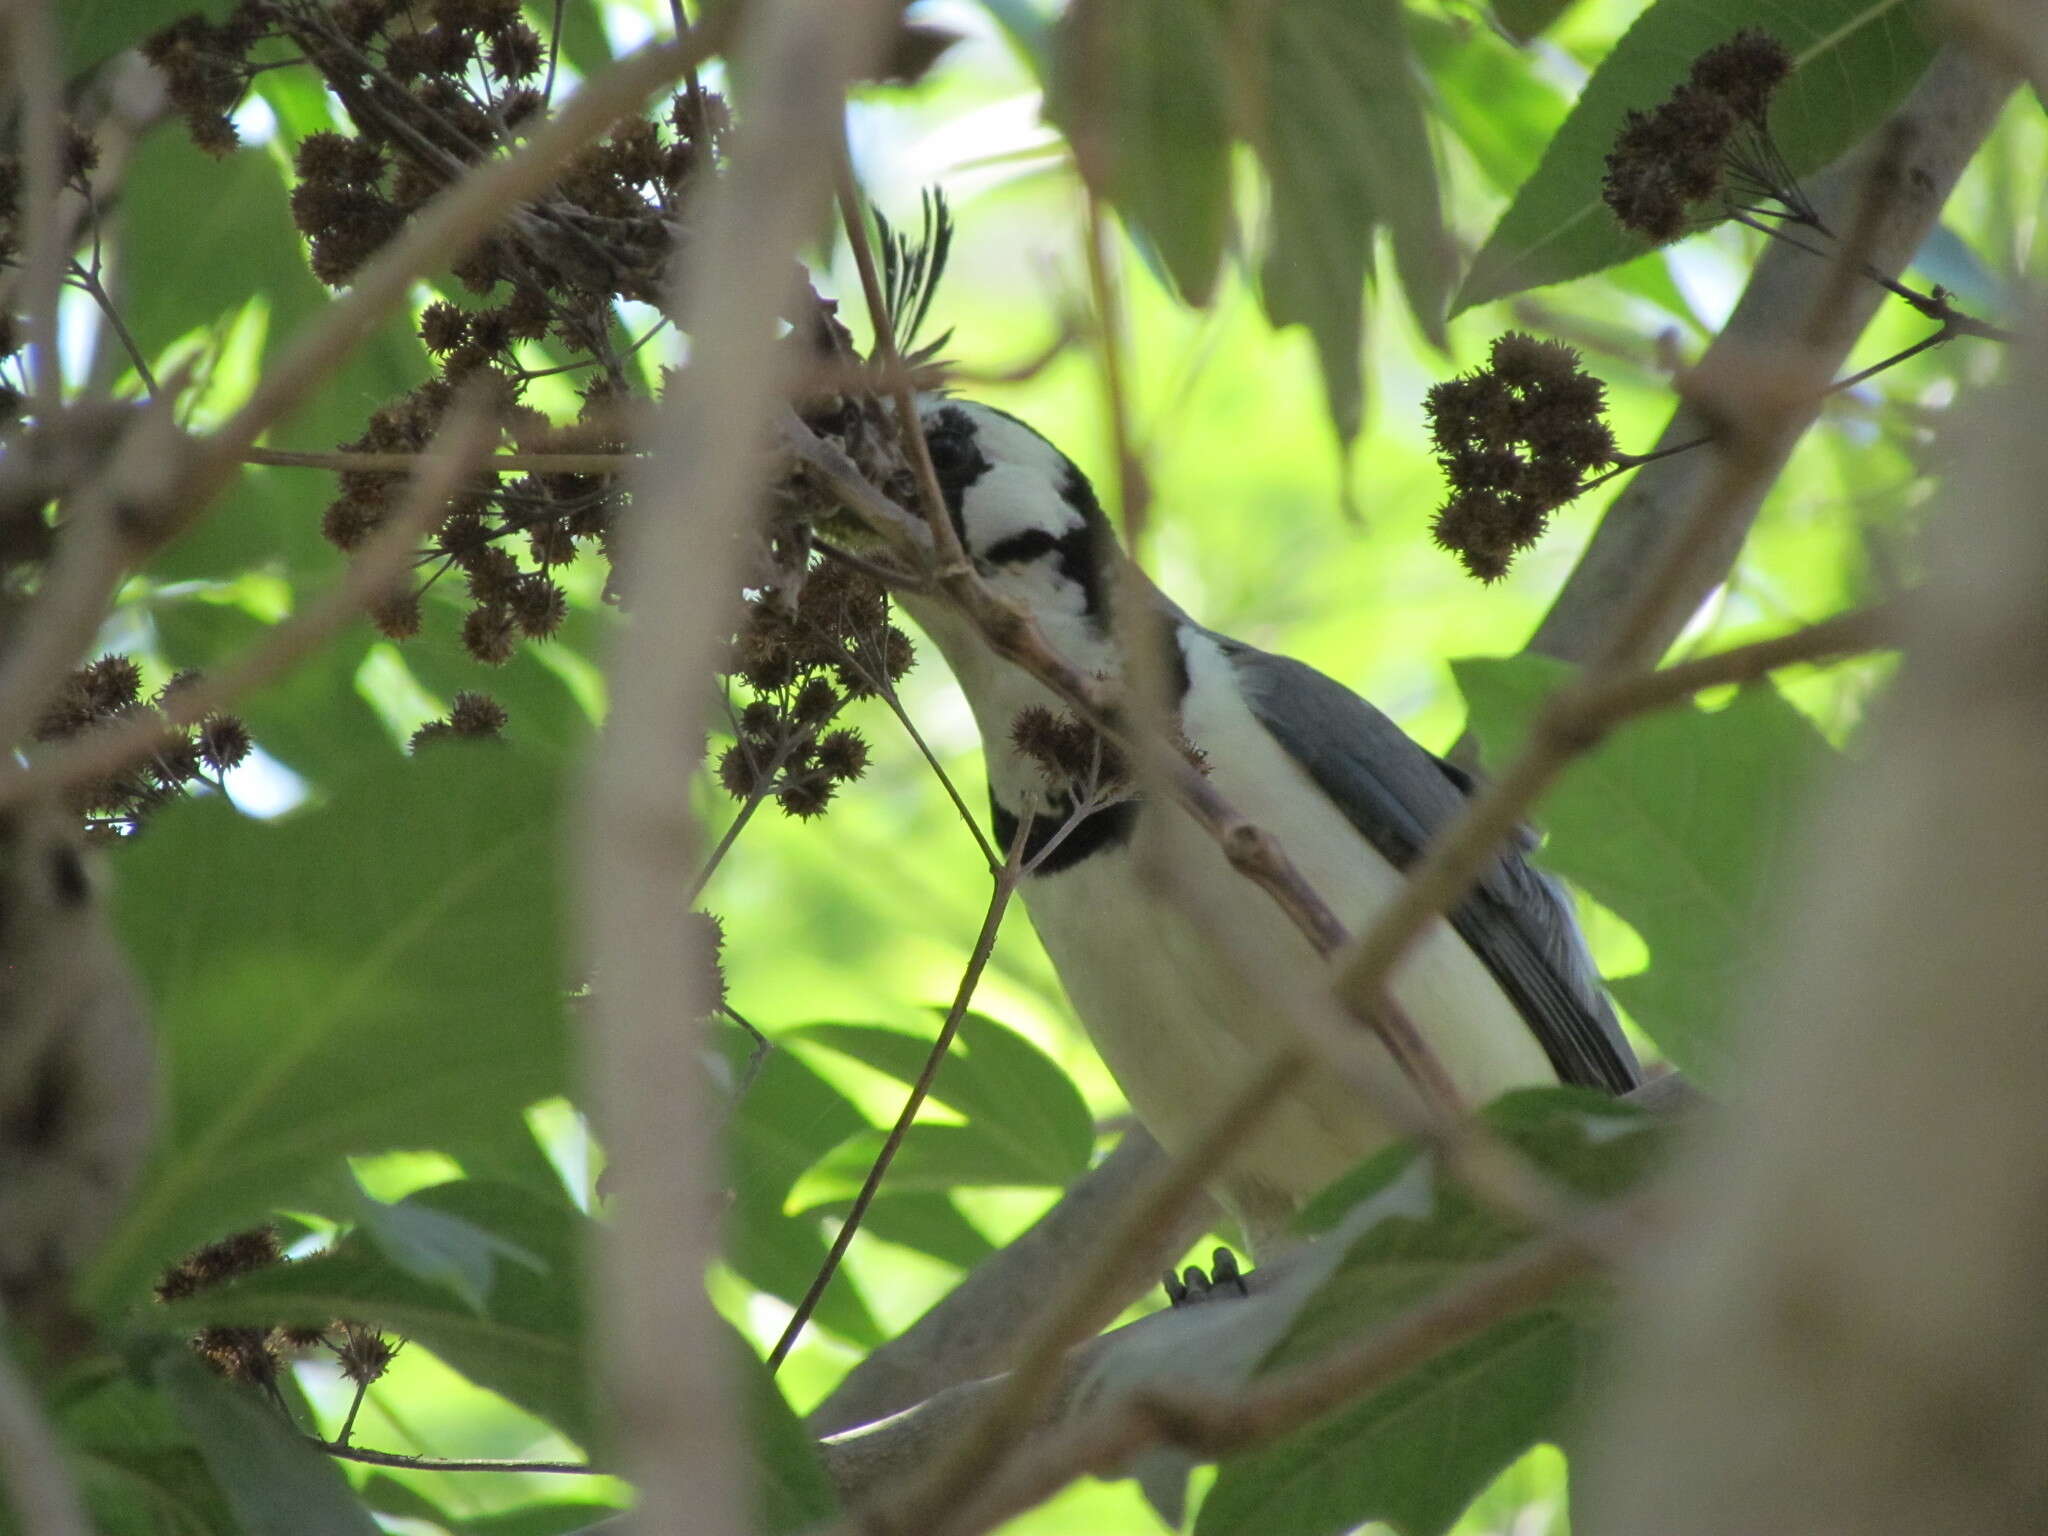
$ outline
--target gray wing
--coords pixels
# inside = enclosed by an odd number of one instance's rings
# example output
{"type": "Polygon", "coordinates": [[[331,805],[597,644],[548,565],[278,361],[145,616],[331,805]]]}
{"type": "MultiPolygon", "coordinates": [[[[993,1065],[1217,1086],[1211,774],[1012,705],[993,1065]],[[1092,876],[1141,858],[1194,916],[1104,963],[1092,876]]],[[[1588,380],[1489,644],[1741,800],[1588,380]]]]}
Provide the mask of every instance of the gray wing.
{"type": "MultiPolygon", "coordinates": [[[[1217,635],[1213,637],[1231,659],[1253,713],[1372,845],[1396,867],[1407,868],[1431,833],[1461,809],[1471,780],[1415,743],[1386,716],[1346,687],[1308,666],[1217,635]]],[[[1639,1067],[1607,1000],[1563,893],[1516,851],[1499,856],[1470,895],[1449,915],[1452,925],[1516,1005],[1564,1082],[1624,1093],[1640,1081],[1639,1067]]]]}

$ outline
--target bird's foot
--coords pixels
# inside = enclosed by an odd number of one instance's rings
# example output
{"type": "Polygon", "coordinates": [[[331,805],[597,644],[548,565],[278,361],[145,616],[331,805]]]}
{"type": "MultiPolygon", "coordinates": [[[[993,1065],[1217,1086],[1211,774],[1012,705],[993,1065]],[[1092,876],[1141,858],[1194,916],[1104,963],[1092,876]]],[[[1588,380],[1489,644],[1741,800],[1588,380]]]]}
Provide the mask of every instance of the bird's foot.
{"type": "Polygon", "coordinates": [[[1163,1284],[1172,1307],[1191,1305],[1233,1292],[1240,1296],[1248,1296],[1248,1289],[1235,1256],[1229,1248],[1220,1246],[1214,1250],[1210,1269],[1206,1272],[1199,1266],[1188,1266],[1183,1275],[1178,1277],[1170,1270],[1163,1275],[1163,1284]]]}

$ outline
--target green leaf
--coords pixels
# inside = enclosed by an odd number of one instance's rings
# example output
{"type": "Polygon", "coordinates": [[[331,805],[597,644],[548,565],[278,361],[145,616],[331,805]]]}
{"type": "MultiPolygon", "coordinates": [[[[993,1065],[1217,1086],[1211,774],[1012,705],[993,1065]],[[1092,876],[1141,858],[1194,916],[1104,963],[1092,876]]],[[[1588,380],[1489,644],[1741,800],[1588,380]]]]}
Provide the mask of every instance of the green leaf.
{"type": "Polygon", "coordinates": [[[736,1331],[725,1329],[729,1354],[743,1405],[756,1467],[759,1529],[765,1536],[781,1536],[810,1528],[834,1517],[838,1503],[814,1440],[787,1403],[775,1379],[736,1331]]]}
{"type": "MultiPolygon", "coordinates": [[[[910,1248],[963,1270],[971,1270],[995,1251],[995,1246],[958,1208],[947,1194],[891,1190],[886,1183],[867,1211],[863,1229],[884,1240],[910,1248]]],[[[823,1207],[823,1213],[843,1218],[851,1204],[850,1199],[823,1207]]]]}
{"type": "MultiPolygon", "coordinates": [[[[1010,1169],[1020,1176],[1003,1182],[1064,1184],[1086,1168],[1094,1145],[1093,1120],[1082,1097],[1066,1074],[1023,1036],[984,1015],[965,1014],[946,1059],[934,1078],[930,1097],[963,1116],[968,1128],[992,1145],[975,1159],[977,1167],[1010,1169]]],[[[910,1085],[921,1075],[931,1044],[929,1039],[877,1026],[820,1023],[791,1030],[789,1038],[829,1047],[910,1085]]]]}
{"type": "MultiPolygon", "coordinates": [[[[910,1126],[889,1166],[883,1187],[895,1193],[942,1194],[957,1188],[1062,1186],[1071,1176],[1051,1177],[1037,1164],[1018,1160],[1013,1147],[975,1126],[921,1122],[910,1126]]],[[[886,1132],[872,1128],[837,1146],[799,1180],[788,1199],[791,1206],[801,1211],[834,1206],[849,1201],[863,1184],[885,1140],[886,1132]]]]}
{"type": "MultiPolygon", "coordinates": [[[[198,1452],[188,1447],[122,1446],[73,1453],[71,1460],[96,1531],[107,1536],[154,1536],[162,1532],[200,1533],[204,1536],[241,1536],[241,1530],[223,1493],[198,1452]]],[[[11,1533],[17,1528],[0,1516],[0,1528],[11,1533]]]]}
{"type": "Polygon", "coordinates": [[[1440,342],[1454,261],[1443,223],[1427,128],[1413,82],[1401,6],[1394,0],[1296,0],[1264,9],[1264,125],[1259,150],[1271,182],[1271,224],[1261,267],[1265,308],[1274,325],[1306,325],[1316,344],[1333,421],[1346,443],[1357,434],[1362,414],[1363,289],[1371,270],[1373,230],[1387,226],[1405,293],[1425,335],[1440,342]]]}
{"type": "Polygon", "coordinates": [[[1587,83],[1576,106],[1477,255],[1454,304],[1454,314],[1493,299],[1592,273],[1641,253],[1644,243],[1620,228],[1600,199],[1604,162],[1628,110],[1653,108],[1685,76],[1694,57],[1749,25],[1770,31],[1795,55],[1798,71],[1779,91],[1770,115],[1773,134],[1794,175],[1806,176],[1831,162],[1870,131],[1919,79],[1935,47],[1923,0],[1813,0],[1791,7],[1770,0],[1659,0],[1642,14],[1587,83]]]}
{"type": "Polygon", "coordinates": [[[1576,0],[1496,0],[1493,8],[1496,19],[1502,28],[1519,43],[1525,43],[1546,31],[1576,0]]]}
{"type": "MultiPolygon", "coordinates": [[[[826,1258],[828,1244],[816,1216],[790,1216],[785,1202],[801,1174],[838,1144],[869,1125],[859,1110],[791,1051],[777,1048],[768,1054],[733,1111],[729,1127],[727,1161],[733,1201],[727,1224],[727,1263],[748,1282],[795,1305],[826,1258]]],[[[841,1272],[825,1292],[815,1318],[820,1325],[868,1348],[881,1341],[881,1330],[849,1275],[841,1272]]],[[[730,1040],[727,1048],[743,1060],[746,1047],[730,1040]]]]}
{"type": "Polygon", "coordinates": [[[451,1291],[474,1312],[483,1313],[503,1260],[545,1273],[548,1265],[535,1254],[490,1229],[435,1209],[430,1203],[414,1199],[388,1203],[369,1196],[356,1185],[355,1213],[361,1230],[387,1260],[414,1278],[451,1291]]]}
{"type": "Polygon", "coordinates": [[[191,12],[198,12],[213,20],[222,20],[230,8],[230,0],[66,0],[65,4],[52,8],[51,15],[57,23],[63,73],[67,79],[98,65],[122,50],[137,46],[147,35],[191,12]]]}
{"type": "Polygon", "coordinates": [[[143,1299],[152,1275],[191,1247],[262,1218],[342,1155],[428,1147],[490,1129],[531,1102],[565,1092],[570,1079],[558,964],[558,764],[537,754],[508,749],[376,762],[322,804],[269,824],[249,821],[213,799],[169,808],[124,856],[114,912],[151,1001],[164,1061],[168,1108],[158,1147],[122,1223],[100,1254],[83,1290],[97,1308],[114,1311],[143,1299]]]}
{"type": "Polygon", "coordinates": [[[1223,23],[1214,0],[1077,0],[1059,21],[1053,41],[1053,66],[1045,97],[1045,116],[1065,133],[1082,174],[1097,194],[1115,205],[1156,249],[1188,303],[1205,304],[1213,289],[1230,220],[1229,151],[1223,23]]]}
{"type": "MultiPolygon", "coordinates": [[[[1286,1530],[1293,1536],[1323,1536],[1382,1519],[1409,1536],[1438,1536],[1499,1471],[1534,1444],[1557,1437],[1572,1411],[1603,1307],[1582,1287],[1503,1321],[1347,1408],[1249,1455],[1226,1460],[1195,1524],[1197,1536],[1286,1530]]],[[[1311,1215],[1330,1227],[1315,1250],[1324,1277],[1261,1363],[1262,1371],[1319,1359],[1518,1246],[1527,1237],[1438,1173],[1432,1160],[1404,1145],[1379,1154],[1317,1199],[1311,1215]]],[[[1639,1186],[1658,1160],[1669,1129],[1643,1113],[1585,1090],[1547,1089],[1512,1093],[1484,1112],[1494,1130],[1564,1184],[1587,1198],[1606,1199],[1639,1186]]]]}
{"type": "MultiPolygon", "coordinates": [[[[1630,721],[1575,764],[1539,812],[1549,837],[1538,856],[1634,926],[1651,952],[1648,971],[1611,983],[1616,996],[1672,1060],[1710,1089],[1727,1081],[1730,1012],[1762,957],[1772,953],[1789,846],[1800,828],[1809,785],[1825,773],[1832,753],[1814,727],[1767,683],[1744,687],[1726,707],[1709,713],[1691,704],[1630,721]]],[[[1455,662],[1454,668],[1490,765],[1506,763],[1550,693],[1574,675],[1573,668],[1543,657],[1455,662]]]]}
{"type": "Polygon", "coordinates": [[[338,1464],[311,1447],[283,1421],[270,1403],[257,1393],[220,1381],[188,1350],[168,1350],[158,1364],[157,1379],[225,1495],[245,1536],[376,1536],[380,1528],[352,1491],[338,1464]]]}
{"type": "Polygon", "coordinates": [[[1555,83],[1532,70],[1529,57],[1496,37],[1446,15],[1413,14],[1409,19],[1409,32],[1422,67],[1421,84],[1429,93],[1430,114],[1461,142],[1493,187],[1510,194],[1533,172],[1543,147],[1569,110],[1570,99],[1555,83]]]}
{"type": "Polygon", "coordinates": [[[591,1400],[582,1279],[588,1218],[512,1187],[460,1180],[418,1191],[396,1208],[480,1232],[533,1261],[496,1265],[482,1308],[474,1308],[441,1283],[421,1278],[392,1261],[367,1233],[353,1233],[327,1253],[263,1270],[154,1311],[150,1321],[179,1328],[207,1323],[325,1323],[337,1317],[364,1318],[429,1350],[472,1381],[510,1400],[589,1447],[598,1428],[591,1400]]]}
{"type": "Polygon", "coordinates": [[[277,160],[265,149],[245,149],[219,160],[195,149],[179,125],[171,124],[145,135],[124,178],[118,211],[114,298],[120,315],[144,354],[154,362],[168,345],[191,330],[230,318],[254,295],[270,293],[303,273],[303,258],[287,213],[287,194],[277,160]],[[196,205],[209,209],[205,220],[191,217],[196,205]]]}

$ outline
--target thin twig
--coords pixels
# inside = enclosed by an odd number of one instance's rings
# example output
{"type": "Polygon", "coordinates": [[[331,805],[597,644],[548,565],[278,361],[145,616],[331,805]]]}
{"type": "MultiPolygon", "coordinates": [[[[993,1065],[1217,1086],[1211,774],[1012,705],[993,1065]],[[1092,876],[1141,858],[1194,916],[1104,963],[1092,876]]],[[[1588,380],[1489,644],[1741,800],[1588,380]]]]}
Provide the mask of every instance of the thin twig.
{"type": "Polygon", "coordinates": [[[360,1411],[366,1399],[370,1384],[368,1379],[358,1381],[344,1420],[331,1443],[331,1449],[342,1450],[347,1449],[360,1411]]]}
{"type": "Polygon", "coordinates": [[[878,694],[908,735],[925,762],[938,779],[954,808],[973,838],[988,868],[992,871],[1001,867],[1001,860],[957,787],[902,704],[893,685],[878,694]]]}
{"type": "MultiPolygon", "coordinates": [[[[1946,334],[1942,339],[1963,335],[2006,343],[2017,341],[2017,333],[1955,310],[1944,292],[1929,293],[1916,289],[1889,275],[1870,261],[1860,259],[1854,262],[1854,270],[1905,302],[1922,315],[1937,322],[1946,334]]],[[[1735,221],[1824,261],[1834,260],[1829,253],[1787,235],[1782,228],[1766,224],[1738,209],[1730,208],[1729,217],[1735,221]]]]}
{"type": "MultiPolygon", "coordinates": [[[[474,468],[475,473],[520,474],[622,474],[645,456],[638,453],[589,452],[585,453],[494,453],[481,456],[474,468]]],[[[328,452],[308,452],[255,448],[243,455],[244,464],[311,469],[341,473],[362,472],[409,472],[419,456],[414,451],[384,452],[344,450],[328,452]]]]}
{"type": "Polygon", "coordinates": [[[91,269],[73,259],[69,268],[70,275],[80,289],[90,296],[123,348],[149,396],[156,397],[160,391],[149,361],[123,319],[99,277],[96,259],[91,269]]]}
{"type": "MultiPolygon", "coordinates": [[[[997,936],[1021,875],[1020,862],[1029,828],[1028,818],[1019,828],[1002,866],[996,871],[988,907],[952,1003],[921,1070],[870,1169],[822,1264],[767,1358],[768,1369],[775,1372],[792,1349],[822,1297],[859,1228],[894,1159],[929,1094],[933,1081],[945,1060],[993,952],[997,936]]],[[[1079,820],[1079,811],[1068,818],[1070,824],[1079,820]]]]}
{"type": "Polygon", "coordinates": [[[376,1466],[439,1472],[478,1472],[586,1475],[609,1475],[607,1468],[577,1462],[505,1459],[449,1459],[372,1450],[327,1441],[315,1436],[304,1436],[307,1442],[331,1457],[376,1466]]]}

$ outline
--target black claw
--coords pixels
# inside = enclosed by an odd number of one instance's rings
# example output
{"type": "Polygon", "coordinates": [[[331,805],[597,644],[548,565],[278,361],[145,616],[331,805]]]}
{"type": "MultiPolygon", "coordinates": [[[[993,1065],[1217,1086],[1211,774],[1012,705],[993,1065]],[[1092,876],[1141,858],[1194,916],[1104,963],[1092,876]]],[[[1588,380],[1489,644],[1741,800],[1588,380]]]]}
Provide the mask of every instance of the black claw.
{"type": "Polygon", "coordinates": [[[1212,1288],[1220,1289],[1227,1285],[1233,1285],[1240,1296],[1248,1296],[1248,1289],[1234,1253],[1226,1247],[1219,1246],[1213,1253],[1210,1279],[1212,1288]]]}
{"type": "Polygon", "coordinates": [[[1227,1287],[1234,1287],[1238,1295],[1248,1296],[1249,1292],[1235,1256],[1228,1248],[1218,1247],[1213,1253],[1211,1270],[1206,1272],[1199,1266],[1189,1266],[1182,1277],[1176,1277],[1171,1270],[1163,1275],[1163,1283],[1171,1305],[1177,1307],[1205,1301],[1227,1287]]]}

